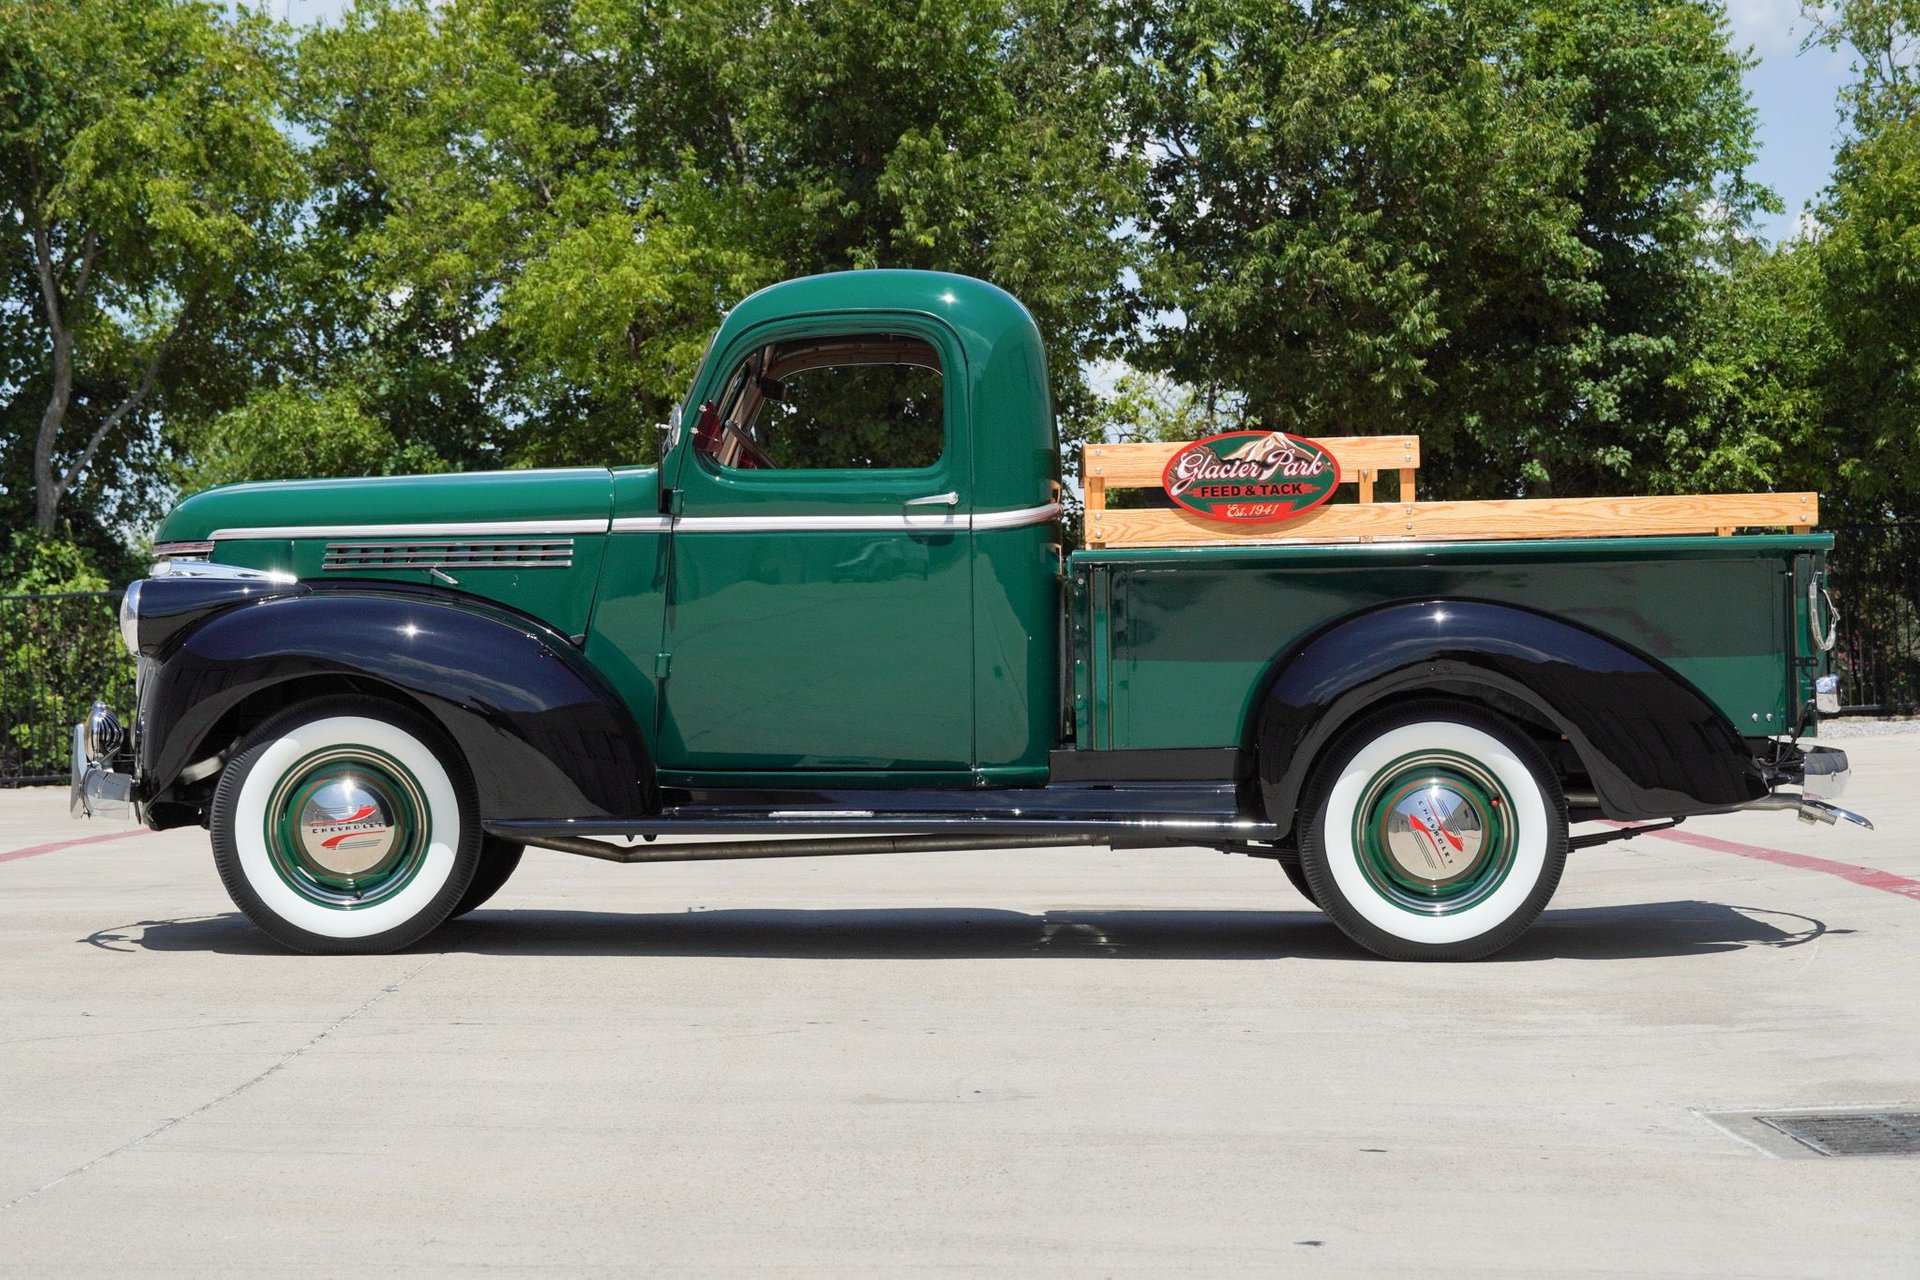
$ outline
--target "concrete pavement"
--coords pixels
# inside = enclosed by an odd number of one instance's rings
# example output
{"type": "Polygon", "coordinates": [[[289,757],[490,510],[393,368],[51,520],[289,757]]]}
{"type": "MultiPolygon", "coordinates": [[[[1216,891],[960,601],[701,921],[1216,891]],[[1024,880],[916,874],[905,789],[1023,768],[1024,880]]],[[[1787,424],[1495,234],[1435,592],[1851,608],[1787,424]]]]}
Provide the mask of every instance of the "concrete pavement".
{"type": "Polygon", "coordinates": [[[1880,829],[1809,828],[1780,813],[1688,822],[1707,845],[1650,837],[1575,854],[1553,908],[1517,947],[1478,965],[1418,966],[1375,961],[1348,943],[1266,863],[1203,852],[1037,851],[623,868],[535,850],[494,904],[406,955],[315,959],[284,954],[232,911],[199,831],[136,835],[14,856],[46,845],[131,829],[66,821],[64,791],[0,794],[0,1271],[712,1271],[1049,1270],[1080,1274],[1244,1271],[1911,1275],[1920,1264],[1920,1159],[1777,1159],[1713,1124],[1708,1112],[1920,1101],[1920,733],[1843,740],[1857,771],[1847,802],[1880,829]]]}

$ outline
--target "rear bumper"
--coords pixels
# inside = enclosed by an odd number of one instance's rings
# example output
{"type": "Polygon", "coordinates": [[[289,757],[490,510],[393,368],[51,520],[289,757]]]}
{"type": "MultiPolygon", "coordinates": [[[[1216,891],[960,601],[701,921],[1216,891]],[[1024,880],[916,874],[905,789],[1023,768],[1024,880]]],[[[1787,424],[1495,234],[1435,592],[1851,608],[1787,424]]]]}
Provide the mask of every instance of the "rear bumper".
{"type": "Polygon", "coordinates": [[[1837,799],[1845,794],[1850,777],[1849,762],[1844,751],[1829,747],[1810,746],[1803,749],[1803,758],[1797,767],[1803,789],[1806,794],[1830,800],[1837,799]]]}
{"type": "Polygon", "coordinates": [[[1778,770],[1779,783],[1800,785],[1800,792],[1775,789],[1765,796],[1741,807],[1747,809],[1794,811],[1805,822],[1833,823],[1840,819],[1871,829],[1873,825],[1867,818],[1830,802],[1845,792],[1850,775],[1847,757],[1842,750],[1816,746],[1800,747],[1801,759],[1778,770]]]}

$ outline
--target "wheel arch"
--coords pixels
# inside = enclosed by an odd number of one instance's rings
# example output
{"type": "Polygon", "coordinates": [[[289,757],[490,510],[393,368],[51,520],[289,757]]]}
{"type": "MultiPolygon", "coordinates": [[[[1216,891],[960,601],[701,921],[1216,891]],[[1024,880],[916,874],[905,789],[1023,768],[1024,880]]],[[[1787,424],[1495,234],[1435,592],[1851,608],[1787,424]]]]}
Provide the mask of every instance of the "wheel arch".
{"type": "Polygon", "coordinates": [[[1601,811],[1610,818],[1631,820],[1726,810],[1765,794],[1766,785],[1733,724],[1683,677],[1650,655],[1563,619],[1511,605],[1441,598],[1392,604],[1341,619],[1278,656],[1254,701],[1245,743],[1255,753],[1257,781],[1268,817],[1289,830],[1311,771],[1320,756],[1356,718],[1400,701],[1444,695],[1496,712],[1544,744],[1550,760],[1566,765],[1566,748],[1591,782],[1601,811]]]}
{"type": "Polygon", "coordinates": [[[239,606],[216,614],[186,633],[155,661],[142,683],[136,741],[150,825],[175,826],[201,820],[227,754],[253,726],[295,703],[341,694],[378,696],[424,716],[454,742],[474,780],[485,819],[633,816],[657,809],[657,792],[644,737],[619,697],[565,639],[541,623],[496,607],[435,594],[367,588],[337,588],[239,606]]]}

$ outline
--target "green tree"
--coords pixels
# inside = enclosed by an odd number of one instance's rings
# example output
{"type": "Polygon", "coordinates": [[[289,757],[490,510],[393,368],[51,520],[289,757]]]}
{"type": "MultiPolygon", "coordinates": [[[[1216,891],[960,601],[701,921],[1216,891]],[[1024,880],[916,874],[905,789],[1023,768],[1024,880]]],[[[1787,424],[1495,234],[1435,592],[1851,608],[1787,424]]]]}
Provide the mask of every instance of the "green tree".
{"type": "Polygon", "coordinates": [[[32,524],[43,533],[55,529],[64,499],[89,475],[106,444],[151,453],[155,410],[170,396],[184,408],[196,404],[195,377],[232,361],[219,342],[223,318],[246,281],[248,252],[291,194],[298,176],[291,145],[277,126],[279,52],[273,30],[263,19],[191,0],[16,0],[0,9],[0,218],[3,240],[6,424],[22,443],[7,452],[30,459],[26,477],[9,476],[9,493],[33,493],[32,524]]]}
{"type": "Polygon", "coordinates": [[[353,387],[339,385],[320,390],[285,382],[263,388],[241,405],[216,417],[197,434],[195,458],[179,472],[183,490],[246,481],[418,473],[442,470],[445,462],[423,445],[402,446],[382,424],[365,412],[353,387]]]}
{"type": "Polygon", "coordinates": [[[367,412],[399,442],[423,444],[455,466],[645,460],[723,310],[756,288],[794,274],[877,265],[947,268],[987,276],[1023,297],[1049,333],[1055,392],[1074,421],[1091,405],[1079,369],[1116,326],[1116,286],[1130,246],[1112,232],[1131,211],[1138,175],[1115,152],[1120,82],[1098,52],[1110,29],[1104,10],[1052,0],[854,0],[834,5],[705,0],[664,7],[633,0],[359,0],[338,27],[311,32],[300,42],[296,120],[309,135],[316,200],[280,305],[289,374],[314,387],[351,379],[367,412]]]}
{"type": "Polygon", "coordinates": [[[1843,91],[1840,104],[1847,131],[1836,155],[1833,179],[1815,213],[1820,228],[1809,254],[1819,264],[1818,309],[1824,333],[1814,377],[1823,401],[1819,425],[1807,452],[1825,462],[1836,502],[1831,513],[1840,519],[1920,518],[1920,71],[1914,63],[1920,48],[1920,4],[1912,0],[1844,0],[1819,32],[1824,43],[1852,50],[1856,80],[1843,91]]]}
{"type": "Polygon", "coordinates": [[[1373,0],[1353,6],[1298,6],[1275,0],[1203,0],[1135,20],[1137,136],[1153,157],[1151,255],[1137,298],[1147,324],[1132,359],[1211,393],[1235,392],[1248,422],[1312,433],[1420,432],[1435,491],[1451,496],[1639,490],[1654,485],[1673,427],[1693,416],[1695,393],[1684,376],[1714,279],[1710,244],[1766,198],[1739,178],[1750,155],[1751,115],[1718,6],[1613,0],[1573,8],[1499,0],[1373,0]]]}

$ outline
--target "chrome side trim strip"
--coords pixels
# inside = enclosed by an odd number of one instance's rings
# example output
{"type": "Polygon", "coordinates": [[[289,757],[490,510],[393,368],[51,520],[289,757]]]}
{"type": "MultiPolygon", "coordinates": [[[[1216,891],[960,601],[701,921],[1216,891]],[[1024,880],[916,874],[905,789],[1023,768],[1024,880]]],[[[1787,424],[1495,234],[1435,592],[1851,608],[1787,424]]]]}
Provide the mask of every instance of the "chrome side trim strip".
{"type": "MultiPolygon", "coordinates": [[[[705,533],[753,533],[819,531],[872,532],[949,532],[1011,529],[1049,522],[1061,512],[1058,502],[1030,508],[966,514],[949,511],[918,511],[897,515],[680,517],[671,523],[673,528],[705,533]]],[[[634,521],[652,530],[664,525],[634,521]]],[[[615,520],[616,532],[630,522],[615,520]]]]}
{"type": "Polygon", "coordinates": [[[591,519],[369,524],[365,525],[305,525],[240,527],[217,529],[207,536],[214,541],[241,539],[290,538],[436,537],[461,536],[594,534],[607,532],[609,521],[604,518],[591,519]]]}
{"type": "Polygon", "coordinates": [[[921,532],[1004,530],[1045,523],[1060,515],[1060,503],[1052,502],[1035,507],[964,515],[950,510],[918,511],[894,515],[771,516],[637,516],[611,520],[595,519],[331,525],[248,526],[217,529],[207,536],[209,541],[279,538],[403,538],[665,532],[674,527],[693,532],[785,532],[796,531],[921,532]]]}
{"type": "Polygon", "coordinates": [[[1015,510],[975,513],[972,519],[974,531],[1010,529],[1049,522],[1059,516],[1062,508],[1058,502],[1050,502],[1040,506],[1015,510]]]}
{"type": "Polygon", "coordinates": [[[967,517],[945,510],[913,514],[889,515],[779,516],[754,517],[750,516],[678,517],[673,526],[677,530],[705,533],[759,533],[809,531],[883,532],[961,532],[969,527],[967,517]]]}

